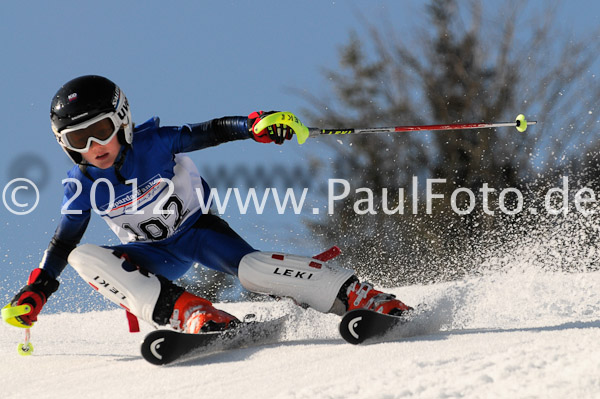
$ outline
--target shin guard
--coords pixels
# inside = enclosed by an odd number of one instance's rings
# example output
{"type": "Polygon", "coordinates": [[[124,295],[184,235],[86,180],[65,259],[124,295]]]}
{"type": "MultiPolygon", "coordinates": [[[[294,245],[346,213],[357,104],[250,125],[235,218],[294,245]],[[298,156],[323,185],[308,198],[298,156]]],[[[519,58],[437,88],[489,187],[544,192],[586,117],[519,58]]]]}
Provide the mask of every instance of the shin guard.
{"type": "Polygon", "coordinates": [[[141,319],[152,323],[154,310],[161,292],[161,283],[158,277],[149,273],[143,273],[124,259],[117,256],[109,249],[90,244],[84,244],[73,250],[69,256],[68,261],[84,280],[109,300],[122,307],[141,319]]]}
{"type": "Polygon", "coordinates": [[[254,252],[244,256],[239,264],[238,276],[243,287],[250,291],[254,292],[291,298],[300,304],[306,305],[321,312],[329,312],[332,308],[337,295],[343,284],[353,275],[353,271],[331,265],[313,258],[268,252],[254,252]]]}

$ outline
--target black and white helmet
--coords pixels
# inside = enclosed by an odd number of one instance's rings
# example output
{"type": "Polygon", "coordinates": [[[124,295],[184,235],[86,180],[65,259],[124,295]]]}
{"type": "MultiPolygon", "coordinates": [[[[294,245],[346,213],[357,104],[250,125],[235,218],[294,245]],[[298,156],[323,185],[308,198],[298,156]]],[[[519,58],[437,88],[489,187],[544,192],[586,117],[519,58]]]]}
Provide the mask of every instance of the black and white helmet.
{"type": "Polygon", "coordinates": [[[52,100],[50,113],[52,129],[58,142],[74,163],[79,164],[83,161],[81,154],[88,151],[93,140],[100,144],[106,144],[117,134],[121,145],[131,145],[133,137],[133,124],[129,105],[126,97],[122,90],[113,82],[103,77],[94,75],[86,75],[74,79],[64,84],[57,92],[52,100]],[[103,129],[96,128],[102,124],[103,129]]]}

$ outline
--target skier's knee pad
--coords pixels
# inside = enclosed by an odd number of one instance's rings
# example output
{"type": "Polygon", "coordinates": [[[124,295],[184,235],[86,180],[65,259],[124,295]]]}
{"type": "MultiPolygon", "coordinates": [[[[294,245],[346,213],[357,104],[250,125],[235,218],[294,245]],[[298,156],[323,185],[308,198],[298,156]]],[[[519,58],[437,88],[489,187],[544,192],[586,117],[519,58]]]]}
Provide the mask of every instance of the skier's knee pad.
{"type": "Polygon", "coordinates": [[[321,312],[327,312],[331,310],[340,288],[353,274],[352,270],[341,268],[307,257],[267,252],[254,252],[243,256],[239,266],[238,275],[242,286],[250,291],[260,293],[286,297],[290,297],[301,304],[305,304],[321,312]]]}
{"type": "Polygon", "coordinates": [[[124,259],[117,256],[109,249],[90,244],[85,244],[74,249],[68,257],[68,261],[84,280],[105,297],[120,306],[125,308],[138,317],[149,322],[153,321],[153,312],[161,291],[161,283],[156,275],[141,272],[124,259]]]}

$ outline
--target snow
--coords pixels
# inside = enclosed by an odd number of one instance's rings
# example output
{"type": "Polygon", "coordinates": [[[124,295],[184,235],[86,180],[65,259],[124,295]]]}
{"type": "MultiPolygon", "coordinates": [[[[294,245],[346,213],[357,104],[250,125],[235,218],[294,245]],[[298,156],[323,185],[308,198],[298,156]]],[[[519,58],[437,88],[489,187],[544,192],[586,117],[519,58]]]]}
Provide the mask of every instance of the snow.
{"type": "Polygon", "coordinates": [[[566,274],[524,270],[510,270],[449,283],[424,286],[399,287],[391,291],[410,304],[427,303],[431,311],[418,325],[422,335],[386,343],[355,346],[346,343],[336,334],[339,317],[301,309],[288,302],[224,303],[220,307],[241,316],[249,311],[265,318],[291,314],[284,343],[223,353],[173,366],[154,366],[141,359],[138,344],[151,327],[142,324],[142,334],[129,334],[123,310],[114,310],[79,313],[42,314],[31,332],[36,352],[30,357],[20,357],[15,347],[22,338],[23,331],[3,323],[0,329],[0,370],[4,379],[1,398],[200,398],[596,398],[600,397],[600,272],[566,274]]]}

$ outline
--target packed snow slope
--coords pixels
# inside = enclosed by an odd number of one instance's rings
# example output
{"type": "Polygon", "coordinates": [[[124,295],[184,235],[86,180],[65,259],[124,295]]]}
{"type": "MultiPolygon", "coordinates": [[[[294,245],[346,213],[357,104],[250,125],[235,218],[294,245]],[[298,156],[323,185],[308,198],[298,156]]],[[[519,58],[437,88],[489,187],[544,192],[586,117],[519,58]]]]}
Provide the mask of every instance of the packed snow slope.
{"type": "Polygon", "coordinates": [[[346,344],[337,334],[338,317],[300,309],[288,302],[234,303],[220,304],[225,310],[240,315],[251,312],[264,317],[291,314],[284,343],[256,348],[242,349],[172,366],[154,366],[141,359],[138,344],[151,327],[142,325],[142,334],[129,334],[124,313],[120,310],[42,315],[32,331],[35,353],[28,357],[18,356],[16,348],[23,335],[22,330],[3,324],[0,328],[0,370],[3,380],[1,398],[10,398],[253,398],[600,398],[600,272],[570,274],[512,270],[440,285],[401,287],[391,291],[410,304],[428,303],[429,313],[417,325],[421,335],[391,342],[357,346],[346,344]]]}

